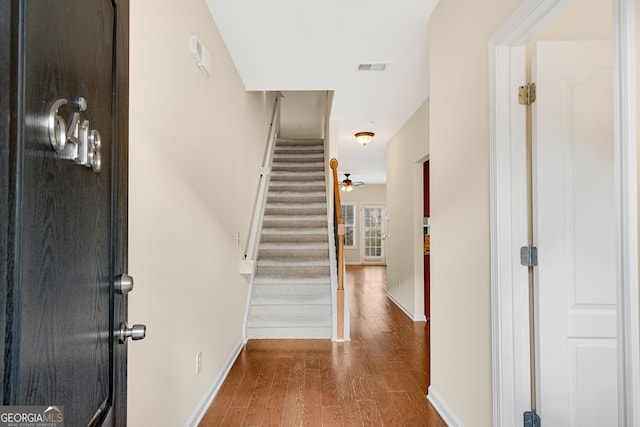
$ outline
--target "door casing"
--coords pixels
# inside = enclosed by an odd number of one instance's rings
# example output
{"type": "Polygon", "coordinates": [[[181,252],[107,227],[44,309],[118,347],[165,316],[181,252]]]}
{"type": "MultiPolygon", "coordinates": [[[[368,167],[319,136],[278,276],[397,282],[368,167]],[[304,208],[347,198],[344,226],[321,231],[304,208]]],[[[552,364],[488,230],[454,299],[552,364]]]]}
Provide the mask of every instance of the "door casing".
{"type": "MultiPolygon", "coordinates": [[[[526,154],[526,112],[517,102],[517,88],[526,81],[526,45],[541,28],[555,19],[573,0],[526,0],[493,36],[490,42],[490,73],[491,221],[491,260],[493,426],[521,425],[523,412],[530,410],[528,299],[528,270],[519,265],[519,247],[527,245],[526,154]]],[[[635,13],[633,0],[613,0],[614,62],[615,99],[614,106],[616,196],[617,224],[617,272],[621,279],[617,290],[619,338],[619,425],[630,426],[640,424],[640,409],[637,404],[640,399],[640,316],[638,286],[637,167],[636,163],[635,90],[635,13]]]]}

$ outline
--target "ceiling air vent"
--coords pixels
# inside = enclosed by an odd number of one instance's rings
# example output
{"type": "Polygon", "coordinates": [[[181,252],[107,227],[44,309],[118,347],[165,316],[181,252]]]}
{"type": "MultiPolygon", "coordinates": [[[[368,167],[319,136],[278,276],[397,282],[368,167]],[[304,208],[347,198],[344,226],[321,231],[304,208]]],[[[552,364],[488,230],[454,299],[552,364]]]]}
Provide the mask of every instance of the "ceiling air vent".
{"type": "Polygon", "coordinates": [[[379,62],[377,63],[362,63],[358,65],[358,71],[384,71],[388,68],[389,64],[390,63],[385,63],[379,62]]]}

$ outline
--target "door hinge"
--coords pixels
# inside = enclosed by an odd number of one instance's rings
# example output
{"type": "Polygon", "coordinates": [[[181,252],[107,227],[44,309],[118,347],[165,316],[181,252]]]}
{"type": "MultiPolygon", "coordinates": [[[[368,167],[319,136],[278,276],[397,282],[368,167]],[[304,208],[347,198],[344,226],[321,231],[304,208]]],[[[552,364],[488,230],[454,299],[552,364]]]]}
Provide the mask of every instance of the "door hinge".
{"type": "Polygon", "coordinates": [[[533,267],[538,265],[538,251],[537,247],[533,246],[523,246],[520,250],[520,258],[522,266],[533,267]]]}
{"type": "Polygon", "coordinates": [[[534,103],[536,99],[536,83],[528,83],[519,87],[518,94],[518,100],[519,104],[524,105],[530,105],[534,103]]]}
{"type": "Polygon", "coordinates": [[[541,427],[541,420],[539,415],[534,411],[526,411],[528,412],[524,412],[523,416],[524,420],[524,427],[541,427]]]}

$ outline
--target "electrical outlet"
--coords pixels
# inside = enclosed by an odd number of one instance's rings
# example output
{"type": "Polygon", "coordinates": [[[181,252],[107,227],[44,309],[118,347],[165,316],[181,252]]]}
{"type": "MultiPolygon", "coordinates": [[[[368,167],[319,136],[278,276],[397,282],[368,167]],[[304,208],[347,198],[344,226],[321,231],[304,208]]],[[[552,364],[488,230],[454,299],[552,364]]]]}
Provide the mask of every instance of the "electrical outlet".
{"type": "Polygon", "coordinates": [[[200,350],[196,355],[196,375],[197,375],[201,372],[202,368],[202,353],[200,350]]]}
{"type": "Polygon", "coordinates": [[[236,232],[236,245],[239,246],[240,246],[240,232],[236,232]]]}

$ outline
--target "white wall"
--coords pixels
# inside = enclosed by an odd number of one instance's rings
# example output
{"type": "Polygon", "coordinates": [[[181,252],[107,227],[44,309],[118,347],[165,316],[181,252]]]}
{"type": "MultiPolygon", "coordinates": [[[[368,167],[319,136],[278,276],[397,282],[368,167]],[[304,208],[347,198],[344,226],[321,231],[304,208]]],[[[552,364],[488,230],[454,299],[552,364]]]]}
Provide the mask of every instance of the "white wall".
{"type": "Polygon", "coordinates": [[[226,362],[243,340],[242,327],[248,284],[239,274],[239,266],[243,255],[273,103],[273,96],[245,92],[204,1],[137,0],[131,2],[130,160],[129,272],[135,279],[135,288],[129,298],[129,323],[145,323],[148,327],[146,340],[129,343],[128,420],[131,426],[179,426],[184,424],[224,368],[226,362]],[[196,33],[213,57],[213,75],[206,80],[191,58],[187,49],[187,36],[196,33]],[[202,351],[202,373],[195,375],[196,354],[202,351]],[[240,243],[235,242],[237,231],[240,235],[240,243]]]}
{"type": "Polygon", "coordinates": [[[361,187],[355,187],[353,191],[340,193],[342,204],[350,203],[356,205],[355,247],[345,247],[344,251],[345,261],[348,264],[361,264],[361,245],[362,241],[361,234],[362,229],[361,212],[361,204],[386,204],[386,185],[382,184],[368,184],[361,187]]]}
{"type": "Polygon", "coordinates": [[[423,241],[423,162],[427,160],[430,148],[429,143],[429,100],[426,100],[387,145],[386,157],[387,161],[387,211],[388,215],[387,230],[387,285],[388,291],[415,319],[424,316],[423,241]]]}

